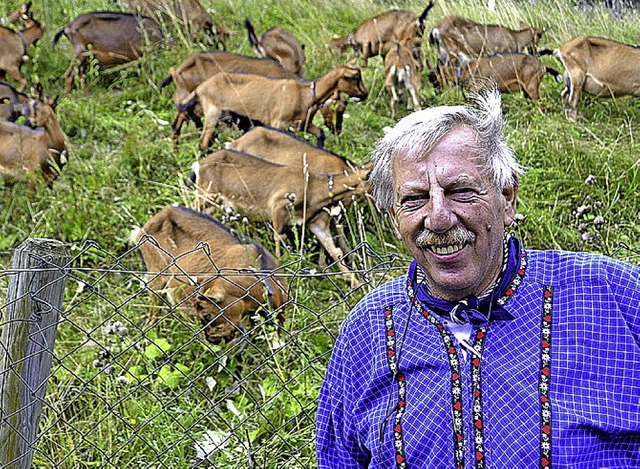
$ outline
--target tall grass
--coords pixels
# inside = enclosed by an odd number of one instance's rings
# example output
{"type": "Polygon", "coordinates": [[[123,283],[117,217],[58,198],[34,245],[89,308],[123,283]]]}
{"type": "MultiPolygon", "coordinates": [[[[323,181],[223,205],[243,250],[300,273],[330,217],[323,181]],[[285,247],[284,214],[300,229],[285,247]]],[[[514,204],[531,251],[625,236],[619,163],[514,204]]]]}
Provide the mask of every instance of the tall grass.
{"type": "MultiPolygon", "coordinates": [[[[293,234],[295,249],[280,259],[291,279],[296,305],[288,314],[287,338],[295,346],[276,353],[268,370],[251,367],[269,354],[269,339],[260,328],[254,338],[257,345],[221,361],[226,351],[192,339],[199,334],[191,317],[163,320],[151,332],[144,327],[149,296],[140,291],[138,278],[116,272],[98,280],[99,272],[78,274],[68,291],[67,304],[73,305],[61,328],[55,354],[66,357],[54,376],[43,424],[46,434],[39,447],[38,463],[45,468],[60,460],[60,467],[134,467],[152,463],[158,467],[190,467],[194,460],[194,443],[214,427],[228,438],[226,450],[210,462],[211,467],[235,467],[250,442],[263,441],[278,426],[288,437],[269,443],[278,456],[264,465],[271,468],[287,460],[290,467],[313,466],[313,436],[309,421],[322,374],[338,324],[363,291],[352,292],[341,278],[305,276],[317,269],[313,237],[298,232],[293,234]],[[107,346],[115,356],[116,371],[109,376],[92,365],[107,346]],[[129,325],[131,337],[114,339],[103,335],[103,327],[116,319],[129,325]],[[230,436],[242,419],[255,413],[261,401],[265,418],[230,436]],[[238,367],[251,377],[243,390],[229,391],[238,367]],[[113,376],[128,375],[136,384],[126,389],[116,386],[113,376]],[[212,397],[203,380],[214,375],[220,393],[212,397]],[[292,460],[290,448],[304,448],[292,460]],[[292,392],[278,392],[288,382],[292,392]],[[223,403],[212,409],[211,402],[223,403]]],[[[141,225],[167,203],[194,205],[194,198],[181,182],[198,156],[196,128],[186,126],[179,147],[172,146],[169,124],[175,115],[170,91],[157,89],[166,72],[190,53],[203,47],[176,40],[150,52],[142,61],[107,71],[90,70],[87,95],[78,89],[60,102],[57,112],[68,138],[69,162],[51,192],[41,183],[33,194],[22,184],[0,186],[0,294],[7,290],[2,272],[8,268],[10,251],[28,236],[59,238],[69,244],[81,267],[141,271],[140,259],[129,251],[128,236],[132,225],[141,225]]],[[[565,120],[560,95],[563,86],[546,77],[542,83],[542,103],[531,103],[520,95],[505,95],[504,106],[508,119],[508,138],[527,170],[520,183],[518,211],[521,219],[515,231],[530,248],[584,249],[638,261],[640,249],[639,146],[640,101],[636,98],[600,99],[584,96],[579,103],[579,118],[574,122],[565,120]]],[[[228,47],[231,51],[252,55],[242,22],[249,16],[259,35],[275,24],[288,28],[305,44],[308,77],[316,77],[353,58],[351,53],[332,52],[326,46],[331,36],[349,34],[365,18],[393,7],[422,12],[423,1],[348,0],[341,2],[322,0],[203,0],[203,4],[214,11],[218,22],[235,32],[228,47]]],[[[518,27],[520,22],[548,28],[542,46],[554,48],[580,34],[599,35],[630,43],[638,43],[640,30],[636,11],[626,11],[616,20],[606,8],[592,7],[587,11],[566,0],[498,1],[496,11],[487,11],[486,2],[439,0],[427,19],[430,26],[446,14],[460,14],[476,20],[518,27]]],[[[33,12],[46,23],[47,31],[22,70],[32,82],[41,81],[50,95],[64,94],[63,76],[71,58],[71,48],[65,38],[55,47],[50,43],[54,33],[79,13],[115,8],[108,0],[34,0],[33,12]]],[[[376,141],[392,122],[381,61],[375,57],[363,73],[370,95],[365,103],[349,103],[342,135],[327,137],[326,147],[359,163],[366,162],[376,141]]],[[[364,201],[349,209],[345,223],[353,246],[365,240],[380,254],[404,251],[392,234],[388,218],[364,201]]],[[[238,231],[273,249],[272,232],[267,225],[227,220],[238,231]]],[[[457,89],[436,94],[426,81],[420,95],[425,106],[460,103],[464,97],[457,89]]],[[[378,260],[365,250],[359,251],[358,264],[365,269],[378,260]]],[[[222,130],[214,149],[238,135],[237,129],[222,130]]],[[[425,43],[426,62],[435,64],[436,52],[425,43]]],[[[399,272],[393,269],[373,279],[370,287],[399,272]]],[[[5,2],[3,14],[18,7],[18,0],[5,2]]],[[[551,57],[543,57],[546,64],[560,70],[562,65],[551,57]]]]}

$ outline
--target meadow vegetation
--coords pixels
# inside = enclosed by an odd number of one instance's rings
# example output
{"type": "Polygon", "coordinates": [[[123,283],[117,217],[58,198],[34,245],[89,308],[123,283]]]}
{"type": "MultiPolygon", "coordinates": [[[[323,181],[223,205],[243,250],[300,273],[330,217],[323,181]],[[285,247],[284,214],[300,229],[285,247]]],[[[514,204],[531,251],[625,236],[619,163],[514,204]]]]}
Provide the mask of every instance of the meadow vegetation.
{"type": "MultiPolygon", "coordinates": [[[[317,392],[339,323],[362,294],[406,267],[406,255],[393,235],[388,219],[363,200],[348,209],[346,224],[351,246],[360,246],[356,253],[357,268],[372,271],[362,288],[353,291],[339,275],[316,276],[316,240],[299,230],[294,233],[294,250],[281,258],[295,301],[279,340],[268,325],[257,330],[241,351],[205,343],[192,317],[177,315],[149,330],[144,327],[150,295],[140,288],[142,262],[127,240],[133,225],[140,226],[166,204],[194,205],[194,196],[182,182],[198,157],[198,130],[191,124],[184,128],[179,146],[172,146],[170,124],[175,116],[171,89],[158,90],[169,69],[193,51],[206,49],[206,44],[192,44],[179,37],[151,50],[138,62],[103,71],[90,67],[87,94],[79,90],[64,98],[64,75],[73,53],[67,40],[52,46],[53,34],[81,12],[119,9],[109,0],[33,0],[32,12],[47,27],[44,38],[29,52],[31,59],[22,68],[30,83],[41,82],[49,95],[61,95],[57,113],[68,139],[69,161],[50,192],[41,180],[32,194],[25,184],[0,185],[0,299],[5,297],[11,251],[29,236],[64,240],[75,257],[78,269],[70,281],[66,301],[67,313],[56,346],[56,369],[42,423],[43,434],[36,457],[38,467],[297,467],[313,467],[313,417],[317,392]],[[210,452],[208,461],[198,457],[198,440],[221,449],[210,452]],[[117,320],[129,328],[126,335],[109,328],[117,320]]],[[[640,263],[640,228],[637,222],[640,209],[640,99],[631,97],[612,99],[581,98],[576,122],[565,119],[560,96],[563,86],[548,76],[542,81],[542,102],[532,103],[519,94],[504,96],[508,138],[527,171],[521,179],[516,232],[527,247],[588,250],[640,263]]],[[[203,5],[215,12],[216,21],[234,32],[227,49],[253,56],[242,21],[249,17],[259,35],[274,24],[287,28],[306,46],[306,77],[313,78],[353,58],[353,53],[328,50],[327,45],[332,35],[344,35],[356,29],[365,18],[394,7],[421,12],[427,1],[346,0],[339,2],[320,0],[202,0],[203,5]]],[[[438,0],[427,18],[427,30],[444,15],[458,14],[480,21],[519,27],[520,23],[548,28],[540,47],[554,48],[579,35],[601,36],[632,44],[640,42],[638,12],[625,8],[617,19],[602,6],[583,7],[567,0],[497,1],[496,11],[488,11],[486,2],[438,0]]],[[[341,136],[327,135],[325,147],[358,163],[366,162],[375,142],[392,122],[381,59],[373,57],[362,74],[370,96],[364,103],[350,103],[341,136]]],[[[267,224],[248,223],[219,211],[214,214],[273,251],[273,237],[267,224]]],[[[425,72],[421,94],[422,106],[461,103],[465,95],[454,88],[439,94],[429,85],[425,72]]],[[[222,130],[213,149],[240,135],[238,129],[222,130]]],[[[428,64],[435,64],[436,51],[425,42],[423,48],[428,64]]],[[[5,0],[0,16],[18,7],[18,0],[5,0]]],[[[544,63],[562,72],[562,64],[546,55],[544,63]]]]}

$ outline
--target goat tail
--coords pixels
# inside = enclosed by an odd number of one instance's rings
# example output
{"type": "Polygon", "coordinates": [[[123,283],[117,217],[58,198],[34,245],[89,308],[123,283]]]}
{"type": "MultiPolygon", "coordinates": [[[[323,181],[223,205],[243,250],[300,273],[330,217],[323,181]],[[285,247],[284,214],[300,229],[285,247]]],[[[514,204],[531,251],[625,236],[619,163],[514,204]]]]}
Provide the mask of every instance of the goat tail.
{"type": "Polygon", "coordinates": [[[555,55],[555,51],[554,50],[545,48],[538,51],[536,55],[539,56],[551,55],[555,55]]]}
{"type": "Polygon", "coordinates": [[[545,68],[545,72],[551,75],[552,75],[556,82],[561,83],[563,82],[563,74],[554,69],[550,67],[546,66],[545,68]]]}
{"type": "Polygon", "coordinates": [[[429,12],[432,8],[433,8],[434,4],[433,0],[430,0],[429,4],[426,7],[422,13],[419,18],[419,24],[422,28],[424,25],[424,23],[429,12]]]}
{"type": "Polygon", "coordinates": [[[173,74],[171,73],[166,77],[164,78],[160,84],[159,89],[161,90],[166,86],[172,83],[173,81],[173,74]]]}
{"type": "Polygon", "coordinates": [[[197,89],[193,91],[181,102],[177,104],[177,111],[185,113],[190,113],[198,101],[197,89]]]}
{"type": "Polygon", "coordinates": [[[429,32],[428,37],[429,43],[433,45],[438,45],[440,40],[440,32],[438,28],[434,28],[429,32]]]}
{"type": "Polygon", "coordinates": [[[55,33],[57,34],[54,35],[53,43],[54,47],[58,42],[61,36],[64,35],[66,36],[64,27],[62,29],[55,33]]]}
{"type": "Polygon", "coordinates": [[[259,42],[255,32],[255,30],[252,24],[248,18],[245,18],[244,23],[248,33],[248,38],[253,48],[257,50],[259,47],[259,42]]]}

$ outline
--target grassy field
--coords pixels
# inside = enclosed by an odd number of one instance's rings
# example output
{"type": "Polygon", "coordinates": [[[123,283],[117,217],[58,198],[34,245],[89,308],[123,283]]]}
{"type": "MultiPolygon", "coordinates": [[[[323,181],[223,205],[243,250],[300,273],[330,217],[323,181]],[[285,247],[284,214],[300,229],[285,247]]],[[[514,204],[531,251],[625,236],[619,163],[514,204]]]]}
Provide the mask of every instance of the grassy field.
{"type": "MultiPolygon", "coordinates": [[[[71,47],[65,38],[54,48],[53,34],[79,13],[118,8],[108,0],[34,0],[32,10],[48,29],[22,70],[31,83],[41,82],[49,94],[61,96],[57,112],[68,139],[69,162],[50,192],[43,183],[31,194],[22,183],[7,188],[0,180],[0,298],[4,298],[11,251],[27,237],[54,237],[67,243],[79,266],[67,290],[67,313],[56,345],[57,367],[43,419],[44,434],[36,456],[38,467],[258,467],[313,467],[312,425],[315,397],[339,322],[363,293],[390,275],[398,275],[404,252],[392,235],[387,218],[363,200],[348,211],[347,226],[352,246],[365,242],[372,247],[357,254],[359,269],[382,266],[361,289],[353,291],[337,276],[307,276],[315,267],[315,242],[300,231],[295,238],[295,249],[280,259],[290,277],[295,304],[289,312],[284,334],[287,347],[273,347],[272,330],[265,326],[252,335],[251,345],[239,352],[201,342],[191,317],[161,322],[151,330],[143,328],[149,298],[131,271],[142,271],[140,259],[127,242],[132,225],[141,225],[166,204],[194,205],[194,197],[182,182],[198,155],[198,129],[186,126],[179,147],[172,146],[170,124],[175,116],[171,89],[158,90],[168,71],[191,52],[206,48],[177,39],[153,50],[139,62],[107,71],[89,70],[89,94],[77,90],[64,98],[64,74],[71,58],[71,47]],[[206,463],[196,457],[195,443],[206,437],[221,448],[206,463]],[[117,319],[130,327],[128,336],[106,334],[103,328],[117,319]],[[117,370],[107,373],[93,361],[107,361],[117,370]],[[129,386],[119,386],[116,376],[128,377],[129,386]],[[389,264],[385,256],[398,253],[402,256],[389,264]],[[240,382],[231,376],[242,369],[240,382]]],[[[515,230],[529,248],[552,248],[601,252],[638,263],[640,259],[640,229],[637,223],[640,206],[640,102],[637,98],[599,99],[583,96],[576,122],[565,120],[560,96],[563,86],[547,76],[542,83],[542,103],[531,103],[520,94],[504,96],[509,139],[527,170],[522,179],[518,210],[522,218],[515,230]]],[[[331,36],[351,33],[363,19],[394,7],[421,12],[426,2],[357,0],[334,2],[322,0],[203,0],[218,22],[234,32],[228,50],[253,56],[243,25],[245,16],[251,19],[259,35],[274,24],[287,28],[305,45],[307,78],[313,78],[353,58],[351,53],[339,53],[326,48],[331,36]]],[[[429,15],[427,29],[446,14],[460,14],[476,20],[518,27],[520,23],[548,28],[541,47],[555,48],[579,34],[602,36],[628,43],[640,43],[638,14],[626,10],[615,20],[607,9],[581,9],[567,1],[497,2],[496,12],[487,11],[485,2],[439,0],[429,15]]],[[[342,136],[327,135],[326,147],[359,163],[365,162],[385,126],[392,125],[381,60],[373,57],[362,74],[370,93],[365,103],[349,103],[342,136]]],[[[454,89],[437,94],[427,82],[426,72],[421,97],[424,107],[462,102],[464,94],[454,89]]],[[[236,222],[231,225],[273,251],[273,239],[268,225],[236,222]]],[[[240,135],[236,129],[222,131],[213,149],[240,135]]],[[[19,1],[4,0],[1,16],[18,7],[19,1]]],[[[423,50],[429,64],[434,64],[436,52],[426,43],[423,50]]],[[[561,71],[562,64],[547,55],[542,61],[561,71]]]]}

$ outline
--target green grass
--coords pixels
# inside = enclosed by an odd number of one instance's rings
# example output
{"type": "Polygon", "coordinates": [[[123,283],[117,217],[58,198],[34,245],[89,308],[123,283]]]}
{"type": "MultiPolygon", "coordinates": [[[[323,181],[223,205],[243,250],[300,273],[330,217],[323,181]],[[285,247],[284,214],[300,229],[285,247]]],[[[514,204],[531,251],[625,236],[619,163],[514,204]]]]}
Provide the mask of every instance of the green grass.
{"type": "MultiPolygon", "coordinates": [[[[68,138],[69,162],[51,192],[41,183],[33,194],[22,184],[0,187],[0,295],[4,298],[11,251],[27,237],[59,238],[69,245],[77,265],[68,284],[64,315],[56,345],[55,372],[49,387],[36,459],[37,467],[313,467],[313,421],[317,392],[340,321],[365,291],[400,273],[406,261],[383,256],[405,252],[394,237],[387,218],[364,200],[349,208],[345,222],[352,247],[366,240],[375,252],[358,250],[355,261],[363,271],[376,267],[364,287],[353,291],[334,268],[322,276],[315,275],[317,243],[308,232],[294,231],[294,250],[281,258],[294,300],[279,336],[285,347],[274,347],[273,326],[263,318],[251,333],[251,342],[241,350],[205,343],[196,320],[186,312],[161,309],[165,317],[151,329],[145,325],[150,296],[141,286],[142,262],[127,242],[132,225],[141,225],[167,203],[194,204],[194,197],[181,183],[198,157],[198,131],[191,124],[184,129],[179,147],[173,148],[167,123],[173,120],[172,88],[159,92],[158,85],[169,69],[199,47],[177,40],[152,51],[142,61],[107,71],[90,70],[88,95],[78,90],[60,100],[57,112],[68,138]],[[223,443],[207,462],[197,461],[195,445],[209,432],[223,443]],[[130,329],[126,337],[104,334],[104,326],[119,320],[130,329]],[[111,365],[111,370],[94,367],[95,359],[111,365]],[[118,385],[119,376],[127,377],[129,385],[118,385]]],[[[546,77],[542,83],[542,104],[529,103],[521,94],[504,96],[508,137],[527,171],[521,181],[518,211],[524,218],[515,230],[530,248],[586,249],[638,262],[640,231],[638,224],[640,181],[639,146],[640,100],[635,98],[601,99],[584,96],[578,106],[579,118],[574,122],[565,120],[560,95],[563,86],[546,77]],[[578,218],[578,208],[589,204],[591,210],[578,218]],[[596,184],[584,183],[592,174],[596,184]],[[605,222],[596,227],[597,216],[605,222]]],[[[354,56],[329,50],[326,45],[332,36],[350,33],[368,16],[396,7],[422,12],[426,1],[351,0],[339,3],[324,0],[204,1],[221,24],[234,32],[228,49],[253,56],[242,22],[248,16],[259,35],[275,24],[287,28],[306,45],[306,76],[313,79],[354,56]]],[[[499,2],[495,12],[487,11],[485,2],[438,1],[428,18],[428,29],[445,14],[459,14],[478,20],[518,27],[520,22],[548,28],[541,47],[554,48],[580,34],[604,36],[628,43],[640,42],[637,13],[627,11],[616,21],[606,9],[595,8],[585,13],[565,1],[499,2]]],[[[41,81],[50,95],[64,95],[64,74],[72,54],[66,38],[53,48],[52,35],[78,13],[115,8],[109,0],[35,0],[32,10],[47,26],[44,38],[30,52],[31,60],[22,69],[30,81],[41,81]]],[[[365,162],[385,126],[392,125],[381,60],[373,57],[363,75],[371,96],[365,103],[349,103],[342,136],[327,135],[326,147],[359,163],[365,162]]],[[[421,95],[424,106],[460,103],[464,97],[457,89],[436,94],[425,79],[421,95]]],[[[229,220],[236,230],[274,249],[270,228],[266,224],[245,223],[229,220]]],[[[215,148],[238,135],[236,130],[222,131],[215,148]]],[[[436,52],[424,44],[427,62],[434,64],[436,52]]],[[[547,55],[543,62],[561,71],[561,64],[547,55]]],[[[19,2],[10,0],[0,14],[14,10],[19,2]]]]}

